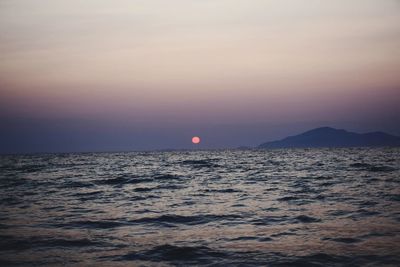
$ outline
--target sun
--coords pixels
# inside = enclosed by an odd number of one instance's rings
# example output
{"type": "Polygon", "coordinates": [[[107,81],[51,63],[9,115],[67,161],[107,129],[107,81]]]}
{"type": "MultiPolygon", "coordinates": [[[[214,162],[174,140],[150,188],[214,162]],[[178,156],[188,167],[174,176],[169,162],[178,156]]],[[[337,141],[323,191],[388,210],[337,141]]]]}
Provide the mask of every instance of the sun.
{"type": "Polygon", "coordinates": [[[200,137],[196,136],[195,136],[193,137],[192,138],[192,143],[195,144],[199,144],[201,140],[200,141],[200,137]]]}

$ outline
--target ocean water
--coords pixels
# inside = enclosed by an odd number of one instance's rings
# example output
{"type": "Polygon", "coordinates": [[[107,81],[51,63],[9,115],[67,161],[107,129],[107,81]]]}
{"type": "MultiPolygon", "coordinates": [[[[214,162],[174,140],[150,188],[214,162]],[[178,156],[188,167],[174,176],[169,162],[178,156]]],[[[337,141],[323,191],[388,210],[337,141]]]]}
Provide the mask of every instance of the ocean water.
{"type": "Polygon", "coordinates": [[[205,151],[56,154],[0,156],[0,266],[7,266],[270,266],[400,266],[400,148],[354,149],[231,150],[205,151]]]}

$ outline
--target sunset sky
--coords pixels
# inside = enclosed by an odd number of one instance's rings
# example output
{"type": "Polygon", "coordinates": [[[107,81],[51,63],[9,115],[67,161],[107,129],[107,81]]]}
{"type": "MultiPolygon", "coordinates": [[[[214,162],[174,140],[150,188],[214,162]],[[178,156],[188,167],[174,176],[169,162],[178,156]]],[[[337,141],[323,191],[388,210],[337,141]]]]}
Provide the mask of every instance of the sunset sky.
{"type": "Polygon", "coordinates": [[[134,150],[176,148],[192,148],[191,139],[195,134],[201,137],[200,148],[251,146],[320,126],[331,126],[361,132],[381,130],[400,136],[400,0],[338,0],[334,1],[308,0],[120,0],[116,1],[94,0],[1,0],[0,5],[0,153],[33,152],[134,150]]]}

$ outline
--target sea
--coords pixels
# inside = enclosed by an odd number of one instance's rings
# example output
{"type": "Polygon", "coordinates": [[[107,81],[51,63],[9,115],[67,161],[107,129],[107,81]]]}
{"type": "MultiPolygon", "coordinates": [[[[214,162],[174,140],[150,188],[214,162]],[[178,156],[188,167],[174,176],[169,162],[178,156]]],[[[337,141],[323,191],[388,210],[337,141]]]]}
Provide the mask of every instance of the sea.
{"type": "Polygon", "coordinates": [[[4,155],[0,157],[0,266],[276,266],[400,266],[400,148],[355,148],[327,149],[226,150],[163,151],[155,152],[34,154],[30,155],[4,155]]]}

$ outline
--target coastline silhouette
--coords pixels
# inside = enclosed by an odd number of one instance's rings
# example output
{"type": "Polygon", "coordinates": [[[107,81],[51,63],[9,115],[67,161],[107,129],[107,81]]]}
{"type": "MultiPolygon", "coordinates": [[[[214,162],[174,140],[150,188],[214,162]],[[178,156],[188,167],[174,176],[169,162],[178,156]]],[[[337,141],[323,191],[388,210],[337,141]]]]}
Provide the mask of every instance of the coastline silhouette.
{"type": "Polygon", "coordinates": [[[381,132],[374,132],[362,134],[351,132],[341,129],[337,129],[329,127],[320,127],[294,136],[290,136],[277,141],[266,142],[259,145],[259,148],[300,148],[333,147],[395,147],[400,146],[400,137],[381,132]]]}

